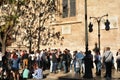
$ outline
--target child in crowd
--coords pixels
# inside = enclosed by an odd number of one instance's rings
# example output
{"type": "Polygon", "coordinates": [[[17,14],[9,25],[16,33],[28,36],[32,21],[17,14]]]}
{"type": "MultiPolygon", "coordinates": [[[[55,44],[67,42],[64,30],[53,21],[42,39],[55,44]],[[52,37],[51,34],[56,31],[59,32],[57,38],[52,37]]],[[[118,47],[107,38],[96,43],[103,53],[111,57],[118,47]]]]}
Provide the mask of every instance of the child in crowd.
{"type": "Polygon", "coordinates": [[[23,75],[22,73],[23,80],[27,80],[29,77],[29,72],[30,72],[27,66],[26,65],[24,70],[23,71],[23,75]]]}
{"type": "Polygon", "coordinates": [[[42,68],[39,68],[41,67],[37,65],[39,64],[36,64],[34,72],[32,75],[35,80],[39,80],[43,79],[43,72],[42,68]]]}

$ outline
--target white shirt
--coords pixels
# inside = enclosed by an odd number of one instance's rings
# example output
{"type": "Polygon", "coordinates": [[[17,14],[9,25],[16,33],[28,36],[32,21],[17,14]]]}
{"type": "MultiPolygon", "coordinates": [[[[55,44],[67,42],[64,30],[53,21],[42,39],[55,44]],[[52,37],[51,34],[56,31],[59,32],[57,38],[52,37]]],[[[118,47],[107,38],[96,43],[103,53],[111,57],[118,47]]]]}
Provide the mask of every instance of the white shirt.
{"type": "Polygon", "coordinates": [[[112,61],[113,55],[114,54],[110,51],[106,51],[103,56],[105,57],[105,62],[109,62],[112,61]]]}
{"type": "Polygon", "coordinates": [[[120,54],[118,54],[117,59],[120,59],[120,54]]]}
{"type": "Polygon", "coordinates": [[[3,56],[1,52],[0,53],[0,61],[2,61],[2,56],[3,56]]]}
{"type": "Polygon", "coordinates": [[[31,56],[31,60],[34,60],[35,58],[35,54],[31,54],[28,56],[31,56]]]}
{"type": "Polygon", "coordinates": [[[39,59],[39,53],[36,53],[36,57],[38,61],[39,59]]]}

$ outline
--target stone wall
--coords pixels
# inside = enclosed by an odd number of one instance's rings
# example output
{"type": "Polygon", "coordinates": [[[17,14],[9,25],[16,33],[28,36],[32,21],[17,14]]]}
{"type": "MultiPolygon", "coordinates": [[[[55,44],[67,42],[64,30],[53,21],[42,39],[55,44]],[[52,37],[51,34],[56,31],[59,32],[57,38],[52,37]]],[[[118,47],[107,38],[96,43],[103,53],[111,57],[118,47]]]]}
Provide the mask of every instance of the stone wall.
{"type": "MultiPolygon", "coordinates": [[[[102,50],[107,46],[111,47],[112,52],[113,51],[116,51],[119,47],[120,49],[120,4],[119,6],[120,2],[119,0],[87,0],[87,4],[88,21],[88,25],[90,21],[94,24],[93,25],[93,32],[91,33],[88,32],[89,49],[93,49],[95,45],[94,45],[97,41],[98,43],[98,25],[97,21],[92,19],[90,20],[89,17],[100,17],[104,15],[108,14],[108,17],[105,17],[101,19],[101,23],[100,27],[101,27],[100,31],[101,39],[100,37],[101,43],[101,50],[102,50]],[[112,28],[108,31],[106,31],[104,27],[104,23],[107,18],[110,22],[110,26],[112,28]]],[[[67,48],[73,50],[80,50],[85,51],[85,23],[84,12],[85,14],[84,5],[84,0],[77,0],[77,13],[76,17],[63,18],[59,18],[58,21],[60,23],[56,23],[56,25],[52,25],[57,28],[59,27],[59,29],[62,33],[62,29],[64,29],[64,27],[69,26],[68,29],[68,32],[70,33],[62,34],[63,35],[65,39],[64,38],[63,44],[62,46],[54,45],[55,48],[59,48],[59,47],[63,49],[67,48]],[[70,30],[72,31],[69,32],[69,30],[70,30]]]]}
{"type": "MultiPolygon", "coordinates": [[[[108,14],[108,17],[105,17],[101,19],[101,26],[100,24],[101,29],[100,30],[101,36],[100,41],[101,39],[101,51],[107,46],[111,47],[111,50],[115,52],[116,51],[120,48],[120,0],[87,0],[87,7],[88,25],[90,21],[93,23],[93,32],[91,33],[88,32],[89,49],[92,50],[94,47],[96,42],[98,42],[98,25],[96,21],[96,20],[89,19],[89,17],[100,17],[104,15],[108,14]],[[104,23],[107,18],[110,22],[110,26],[112,28],[108,31],[106,31],[104,27],[104,23]]],[[[84,1],[86,0],[76,0],[76,15],[75,17],[61,18],[61,16],[57,17],[56,22],[51,26],[55,27],[55,30],[61,32],[62,36],[64,36],[63,45],[58,44],[49,46],[41,46],[41,48],[60,48],[63,50],[63,49],[67,48],[73,51],[74,50],[80,50],[85,51],[85,17],[84,19],[85,8],[84,1]]],[[[62,2],[60,2],[61,3],[58,5],[62,5],[62,2]]],[[[59,7],[61,11],[61,6],[60,7],[59,7]]],[[[63,0],[59,0],[61,1],[62,1],[63,0]]]]}

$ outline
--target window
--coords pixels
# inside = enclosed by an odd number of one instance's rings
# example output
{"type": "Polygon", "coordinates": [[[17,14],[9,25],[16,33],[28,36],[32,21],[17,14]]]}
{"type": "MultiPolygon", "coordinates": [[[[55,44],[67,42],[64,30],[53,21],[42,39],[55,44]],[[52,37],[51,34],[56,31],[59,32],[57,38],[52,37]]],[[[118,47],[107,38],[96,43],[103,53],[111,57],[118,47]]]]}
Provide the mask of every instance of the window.
{"type": "Polygon", "coordinates": [[[63,16],[62,14],[63,18],[69,17],[68,16],[68,0],[63,0],[63,16]]]}
{"type": "Polygon", "coordinates": [[[76,14],[76,2],[75,1],[77,0],[70,0],[70,16],[75,16],[76,14]]]}
{"type": "Polygon", "coordinates": [[[62,13],[63,12],[62,16],[63,18],[75,16],[76,14],[76,0],[62,0],[62,11],[63,9],[62,13]]]}

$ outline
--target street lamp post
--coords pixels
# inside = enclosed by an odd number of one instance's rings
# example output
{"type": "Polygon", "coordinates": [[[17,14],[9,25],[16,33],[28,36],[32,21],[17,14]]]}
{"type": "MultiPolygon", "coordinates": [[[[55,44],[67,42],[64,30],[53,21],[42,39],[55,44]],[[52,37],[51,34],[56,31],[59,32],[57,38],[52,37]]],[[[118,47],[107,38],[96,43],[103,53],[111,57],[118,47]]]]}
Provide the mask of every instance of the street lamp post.
{"type": "Polygon", "coordinates": [[[90,51],[88,51],[88,31],[87,18],[87,0],[85,0],[85,47],[86,49],[85,54],[86,54],[84,58],[85,68],[85,75],[84,73],[83,78],[89,78],[87,79],[92,78],[93,78],[92,71],[91,63],[92,61],[90,58],[90,53],[89,55],[90,51]]]}
{"type": "Polygon", "coordinates": [[[100,23],[103,17],[107,17],[109,15],[107,14],[105,15],[104,15],[100,17],[90,17],[91,20],[92,18],[96,20],[98,24],[98,47],[100,52],[100,23]]]}
{"type": "Polygon", "coordinates": [[[85,0],[85,44],[86,52],[88,52],[88,28],[87,25],[88,27],[87,22],[87,0],[85,0]]]}

